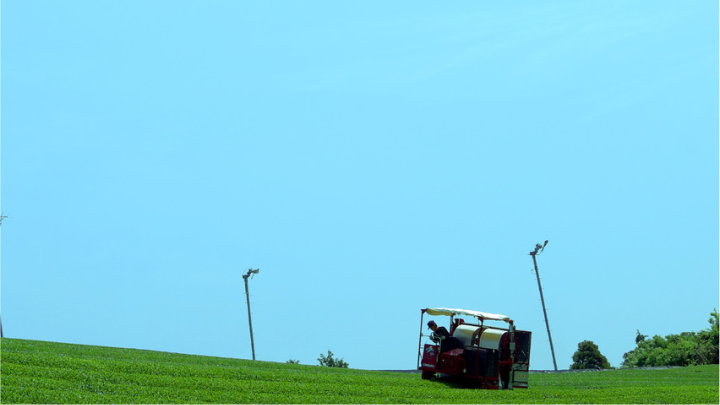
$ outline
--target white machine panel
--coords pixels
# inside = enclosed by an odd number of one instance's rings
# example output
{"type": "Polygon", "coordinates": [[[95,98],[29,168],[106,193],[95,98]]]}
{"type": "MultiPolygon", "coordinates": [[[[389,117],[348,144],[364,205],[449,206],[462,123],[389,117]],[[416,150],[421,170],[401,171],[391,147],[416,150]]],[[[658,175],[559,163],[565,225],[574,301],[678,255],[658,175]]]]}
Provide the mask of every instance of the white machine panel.
{"type": "MultiPolygon", "coordinates": [[[[485,327],[480,337],[479,346],[481,348],[496,350],[499,349],[500,340],[505,332],[507,331],[495,329],[485,327]]],[[[480,326],[462,324],[455,329],[453,336],[461,340],[464,346],[470,345],[473,340],[473,337],[476,337],[479,332],[480,326]]]]}
{"type": "Polygon", "coordinates": [[[472,337],[479,328],[478,326],[461,324],[457,327],[453,333],[453,336],[457,338],[462,342],[464,346],[470,345],[472,337]]]}

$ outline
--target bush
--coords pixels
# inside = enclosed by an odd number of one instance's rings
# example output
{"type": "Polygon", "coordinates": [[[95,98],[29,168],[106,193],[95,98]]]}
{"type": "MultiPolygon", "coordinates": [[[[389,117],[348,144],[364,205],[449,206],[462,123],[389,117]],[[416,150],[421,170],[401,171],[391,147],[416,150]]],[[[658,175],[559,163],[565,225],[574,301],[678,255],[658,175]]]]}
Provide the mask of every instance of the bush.
{"type": "Polygon", "coordinates": [[[711,314],[711,316],[708,321],[711,326],[707,329],[700,332],[697,336],[697,343],[696,356],[703,362],[700,364],[719,364],[719,328],[720,320],[716,308],[711,314]]]}
{"type": "Polygon", "coordinates": [[[572,357],[573,363],[570,367],[570,369],[607,369],[611,367],[606,357],[600,353],[598,346],[591,341],[586,340],[578,344],[578,349],[572,357]]]}
{"type": "Polygon", "coordinates": [[[286,361],[286,364],[300,364],[300,360],[290,359],[286,361]]]}
{"type": "Polygon", "coordinates": [[[344,368],[348,368],[349,364],[342,359],[335,359],[333,353],[328,350],[328,355],[326,356],[321,353],[318,359],[320,366],[333,367],[344,368]]]}
{"type": "Polygon", "coordinates": [[[637,347],[631,351],[624,354],[622,366],[627,367],[681,366],[697,365],[718,364],[718,312],[714,309],[708,322],[712,325],[709,328],[698,333],[692,332],[683,332],[679,334],[673,334],[663,337],[656,335],[651,339],[640,338],[639,330],[636,340],[637,347]]]}

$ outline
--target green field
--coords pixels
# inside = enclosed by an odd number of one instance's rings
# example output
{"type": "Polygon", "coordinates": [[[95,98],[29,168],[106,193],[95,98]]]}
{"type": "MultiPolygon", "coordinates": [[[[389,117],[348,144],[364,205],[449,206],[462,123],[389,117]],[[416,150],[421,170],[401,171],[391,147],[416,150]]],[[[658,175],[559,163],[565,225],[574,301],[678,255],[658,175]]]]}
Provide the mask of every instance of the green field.
{"type": "Polygon", "coordinates": [[[715,403],[719,402],[718,365],[656,370],[619,370],[572,373],[531,373],[529,390],[490,391],[463,388],[448,380],[422,380],[418,374],[358,370],[175,354],[149,351],[52,343],[4,338],[1,342],[1,362],[0,399],[1,403],[715,403]]]}

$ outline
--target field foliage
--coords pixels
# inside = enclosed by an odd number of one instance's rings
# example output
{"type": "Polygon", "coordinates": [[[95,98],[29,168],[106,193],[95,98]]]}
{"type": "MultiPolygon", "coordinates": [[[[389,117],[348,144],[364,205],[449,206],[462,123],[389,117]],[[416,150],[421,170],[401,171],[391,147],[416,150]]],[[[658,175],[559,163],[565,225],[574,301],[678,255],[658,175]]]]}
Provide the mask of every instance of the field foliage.
{"type": "Polygon", "coordinates": [[[637,347],[631,351],[624,354],[623,367],[662,366],[681,366],[719,364],[720,317],[717,310],[713,310],[708,321],[711,326],[707,329],[697,332],[685,332],[678,334],[671,334],[664,337],[656,335],[649,339],[638,330],[636,340],[637,347]]]}
{"type": "Polygon", "coordinates": [[[703,366],[655,370],[617,370],[553,374],[531,373],[529,390],[489,391],[465,388],[450,380],[422,380],[418,374],[373,371],[197,356],[137,350],[52,343],[12,339],[2,339],[0,401],[4,403],[718,403],[718,366],[703,366]]]}

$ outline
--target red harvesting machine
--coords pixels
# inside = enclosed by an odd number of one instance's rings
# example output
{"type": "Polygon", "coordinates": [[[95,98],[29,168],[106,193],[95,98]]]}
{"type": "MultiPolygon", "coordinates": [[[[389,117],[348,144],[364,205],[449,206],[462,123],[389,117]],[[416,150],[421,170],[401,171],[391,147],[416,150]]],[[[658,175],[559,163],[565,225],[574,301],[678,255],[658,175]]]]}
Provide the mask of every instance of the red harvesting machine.
{"type": "Polygon", "coordinates": [[[438,374],[460,377],[486,389],[503,389],[528,388],[529,364],[531,341],[531,331],[516,330],[513,320],[504,315],[468,310],[444,308],[421,308],[421,326],[418,350],[418,369],[422,371],[422,379],[428,379],[438,374]],[[425,328],[423,321],[425,314],[433,316],[450,316],[449,333],[454,344],[450,346],[443,344],[439,333],[424,334],[425,328]],[[495,321],[504,322],[503,327],[487,325],[485,321],[495,321]],[[423,344],[422,340],[424,336],[430,338],[431,342],[423,344]],[[450,350],[440,351],[446,347],[455,347],[450,350]]]}

